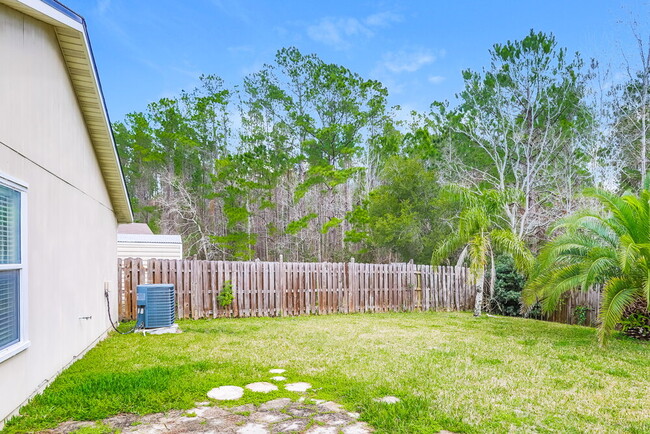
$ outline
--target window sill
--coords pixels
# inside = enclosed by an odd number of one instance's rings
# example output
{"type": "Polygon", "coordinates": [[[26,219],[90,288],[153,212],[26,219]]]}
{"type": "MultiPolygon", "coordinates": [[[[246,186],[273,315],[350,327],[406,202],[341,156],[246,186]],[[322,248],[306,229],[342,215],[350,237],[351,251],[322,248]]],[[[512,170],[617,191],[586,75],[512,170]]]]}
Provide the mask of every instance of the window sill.
{"type": "Polygon", "coordinates": [[[31,345],[30,341],[23,341],[14,344],[0,351],[0,363],[1,363],[19,353],[27,349],[31,345]]]}

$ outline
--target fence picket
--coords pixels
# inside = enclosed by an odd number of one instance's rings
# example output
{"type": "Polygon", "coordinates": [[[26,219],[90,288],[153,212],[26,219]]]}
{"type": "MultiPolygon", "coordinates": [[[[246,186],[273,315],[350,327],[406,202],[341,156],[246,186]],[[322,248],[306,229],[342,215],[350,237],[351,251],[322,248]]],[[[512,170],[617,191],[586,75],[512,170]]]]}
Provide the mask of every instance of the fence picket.
{"type": "MultiPolygon", "coordinates": [[[[277,262],[244,262],[149,259],[146,264],[141,258],[118,259],[118,312],[120,321],[131,320],[136,318],[137,286],[144,283],[172,283],[176,289],[176,318],[272,316],[315,314],[433,310],[455,311],[473,309],[476,292],[466,267],[417,265],[411,263],[377,264],[356,263],[353,259],[347,263],[313,263],[277,262]],[[234,300],[229,306],[219,307],[217,297],[227,281],[231,282],[234,300]]],[[[575,311],[578,306],[588,307],[587,325],[595,325],[602,300],[600,288],[596,287],[586,292],[574,291],[565,298],[560,309],[544,319],[559,322],[576,323],[575,311]]]]}

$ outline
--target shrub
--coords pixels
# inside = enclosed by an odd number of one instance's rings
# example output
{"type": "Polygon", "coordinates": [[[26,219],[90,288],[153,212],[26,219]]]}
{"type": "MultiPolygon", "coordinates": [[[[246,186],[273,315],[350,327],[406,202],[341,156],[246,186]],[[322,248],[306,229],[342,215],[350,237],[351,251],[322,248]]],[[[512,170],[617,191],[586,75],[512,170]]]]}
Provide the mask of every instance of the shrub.
{"type": "Polygon", "coordinates": [[[639,298],[626,309],[620,324],[622,333],[633,338],[644,340],[650,340],[650,312],[647,307],[646,299],[639,298]]]}
{"type": "Polygon", "coordinates": [[[233,302],[234,298],[233,292],[233,288],[230,280],[225,281],[223,286],[217,297],[217,301],[218,301],[220,306],[224,307],[229,305],[233,302]]]}
{"type": "MultiPolygon", "coordinates": [[[[521,292],[526,282],[525,277],[518,273],[515,267],[514,261],[509,255],[501,255],[496,258],[495,263],[496,278],[495,282],[494,295],[490,302],[489,310],[493,313],[501,315],[512,316],[522,316],[521,309],[522,305],[521,300],[521,292]]],[[[487,281],[489,286],[490,277],[489,275],[487,281]]]]}
{"type": "Polygon", "coordinates": [[[579,305],[575,307],[574,312],[574,316],[576,320],[576,324],[582,326],[586,325],[588,312],[592,310],[590,307],[581,305],[579,305]]]}

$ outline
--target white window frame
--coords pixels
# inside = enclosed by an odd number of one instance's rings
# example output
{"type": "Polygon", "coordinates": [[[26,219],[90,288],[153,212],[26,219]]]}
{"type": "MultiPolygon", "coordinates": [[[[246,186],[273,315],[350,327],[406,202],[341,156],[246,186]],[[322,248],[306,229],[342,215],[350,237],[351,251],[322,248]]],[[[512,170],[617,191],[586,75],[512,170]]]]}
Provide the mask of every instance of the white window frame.
{"type": "Polygon", "coordinates": [[[28,222],[27,217],[27,197],[28,187],[27,183],[17,180],[0,172],[0,185],[7,187],[20,193],[20,214],[21,260],[20,264],[0,264],[0,270],[19,270],[19,308],[20,320],[19,341],[1,350],[0,351],[0,363],[27,349],[30,345],[28,334],[28,275],[27,226],[28,222]]]}

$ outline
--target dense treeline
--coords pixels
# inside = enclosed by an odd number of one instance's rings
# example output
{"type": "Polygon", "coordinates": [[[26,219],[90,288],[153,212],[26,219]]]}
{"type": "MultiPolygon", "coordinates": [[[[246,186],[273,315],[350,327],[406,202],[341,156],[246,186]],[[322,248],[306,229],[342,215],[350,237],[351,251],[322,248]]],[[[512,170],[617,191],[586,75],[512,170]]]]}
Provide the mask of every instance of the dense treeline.
{"type": "MultiPolygon", "coordinates": [[[[558,45],[554,36],[531,31],[523,40],[494,45],[490,64],[480,71],[463,71],[464,86],[454,102],[434,102],[428,113],[413,113],[408,121],[397,120],[396,109],[387,106],[388,90],[380,83],[292,48],[279,50],[273,62],[235,85],[226,85],[218,76],[204,76],[196,89],[150,104],[144,113],[132,113],[113,126],[136,218],[162,233],[181,233],[187,256],[211,259],[275,259],[281,254],[288,260],[339,261],[353,256],[359,260],[379,262],[409,261],[430,263],[433,251],[458,233],[459,219],[465,218],[470,244],[486,233],[473,223],[482,221],[476,214],[484,211],[490,222],[484,228],[494,234],[510,233],[535,253],[545,238],[550,224],[587,204],[579,193],[586,187],[597,186],[616,191],[643,186],[647,165],[649,67],[645,59],[642,67],[632,71],[626,82],[609,88],[604,98],[597,98],[594,83],[602,74],[594,60],[588,64],[558,45]],[[450,191],[450,184],[473,194],[472,209],[450,191]],[[490,209],[473,206],[481,202],[499,205],[490,209]]],[[[497,244],[484,236],[482,257],[493,265],[497,244]]],[[[461,246],[452,255],[454,262],[462,250],[461,246]]]]}

